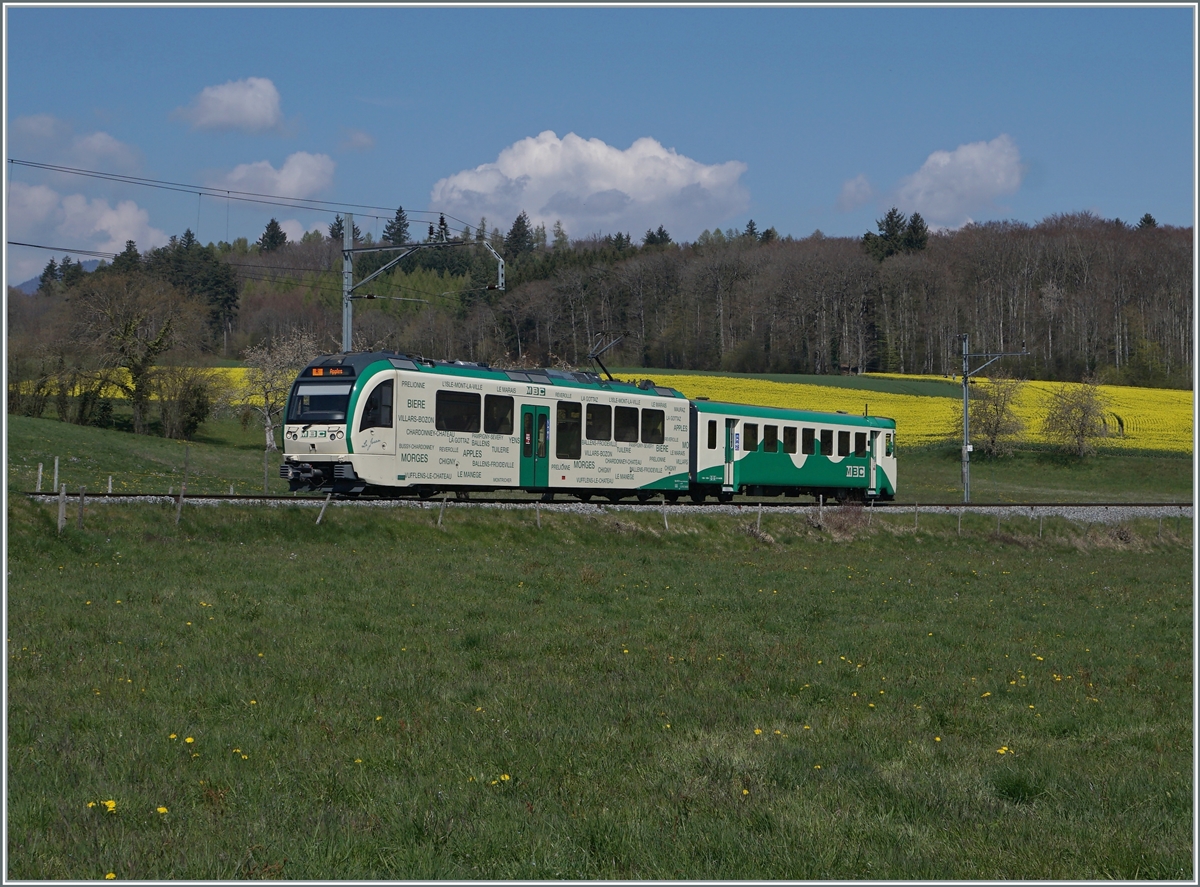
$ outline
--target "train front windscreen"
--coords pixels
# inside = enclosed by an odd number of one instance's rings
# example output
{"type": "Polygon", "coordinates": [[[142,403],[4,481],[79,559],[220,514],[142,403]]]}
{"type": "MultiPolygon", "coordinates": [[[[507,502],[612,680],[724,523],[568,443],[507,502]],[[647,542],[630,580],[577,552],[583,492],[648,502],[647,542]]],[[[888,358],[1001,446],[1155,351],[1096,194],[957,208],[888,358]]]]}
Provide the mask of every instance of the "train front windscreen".
{"type": "Polygon", "coordinates": [[[340,423],[346,421],[352,382],[323,383],[303,381],[296,384],[291,395],[287,423],[293,424],[340,423]]]}

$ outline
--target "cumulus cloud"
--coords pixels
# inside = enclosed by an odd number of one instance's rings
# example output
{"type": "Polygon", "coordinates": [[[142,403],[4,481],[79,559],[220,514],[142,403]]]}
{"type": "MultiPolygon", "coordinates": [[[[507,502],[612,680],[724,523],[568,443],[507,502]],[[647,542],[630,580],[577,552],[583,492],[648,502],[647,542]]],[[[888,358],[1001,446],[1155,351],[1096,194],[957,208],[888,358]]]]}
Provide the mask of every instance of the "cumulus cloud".
{"type": "Polygon", "coordinates": [[[364,131],[356,129],[345,130],[344,136],[339,146],[342,151],[368,151],[375,147],[375,141],[373,137],[364,131]]]}
{"type": "Polygon", "coordinates": [[[932,227],[958,228],[970,221],[971,215],[994,210],[994,200],[1019,190],[1025,171],[1017,146],[1008,135],[1003,134],[989,142],[982,141],[961,145],[952,151],[934,151],[919,170],[901,181],[896,193],[896,204],[906,212],[919,212],[932,227]]]}
{"type": "Polygon", "coordinates": [[[287,236],[289,241],[299,241],[304,235],[310,231],[317,231],[323,234],[327,233],[327,226],[315,221],[305,224],[296,219],[279,220],[279,225],[287,236]]]}
{"type": "Polygon", "coordinates": [[[209,182],[210,187],[286,197],[307,198],[331,185],[336,164],[328,155],[296,152],[286,158],[281,168],[277,170],[267,161],[239,165],[229,172],[209,182]]]}
{"type": "Polygon", "coordinates": [[[837,202],[837,208],[842,211],[850,211],[871,201],[876,193],[864,173],[843,183],[837,202]]]}
{"type": "Polygon", "coordinates": [[[264,78],[250,77],[242,80],[230,81],[220,85],[205,87],[189,106],[176,109],[174,115],[189,122],[194,129],[215,130],[238,130],[251,133],[277,129],[283,122],[279,93],[271,80],[264,78]]]}
{"type": "MultiPolygon", "coordinates": [[[[163,245],[169,240],[164,232],[150,224],[148,212],[132,200],[119,201],[114,205],[103,199],[91,199],[80,193],[64,195],[45,185],[30,185],[16,181],[10,183],[7,216],[8,233],[11,240],[61,247],[69,253],[71,248],[116,253],[124,249],[127,240],[135,241],[140,252],[163,245]]],[[[48,258],[46,252],[10,248],[6,264],[8,283],[14,285],[40,273],[48,258]]]]}
{"type": "Polygon", "coordinates": [[[56,231],[73,242],[97,243],[93,249],[109,252],[119,252],[124,249],[126,241],[134,240],[140,252],[163,245],[169,240],[164,232],[149,225],[149,213],[131,200],[120,201],[114,206],[102,199],[89,199],[78,193],[61,198],[62,219],[56,231]]]}
{"type": "Polygon", "coordinates": [[[99,131],[79,135],[70,122],[48,114],[37,114],[14,119],[10,133],[10,150],[15,153],[28,153],[48,162],[90,169],[100,169],[107,172],[132,173],[141,168],[141,155],[138,150],[105,132],[99,131]]]}
{"type": "Polygon", "coordinates": [[[495,161],[443,178],[432,187],[430,207],[469,221],[485,215],[499,227],[505,227],[524,209],[533,224],[551,225],[558,219],[572,236],[581,237],[591,233],[626,231],[636,234],[663,224],[676,240],[693,238],[703,229],[746,211],[750,197],[738,180],[748,167],[737,160],[708,166],[664,147],[653,138],[643,137],[623,151],[596,138],[584,139],[570,132],[560,140],[553,131],[546,131],[505,148],[495,161]]]}

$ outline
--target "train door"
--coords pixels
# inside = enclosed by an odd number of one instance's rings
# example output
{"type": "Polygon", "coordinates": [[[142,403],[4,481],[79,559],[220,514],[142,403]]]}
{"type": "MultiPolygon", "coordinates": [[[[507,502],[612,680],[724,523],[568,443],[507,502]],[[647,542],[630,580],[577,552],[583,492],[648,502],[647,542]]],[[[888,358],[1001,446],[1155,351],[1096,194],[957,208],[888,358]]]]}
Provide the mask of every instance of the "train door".
{"type": "Polygon", "coordinates": [[[877,451],[880,434],[880,432],[872,429],[869,433],[869,448],[868,452],[869,458],[867,496],[878,496],[877,471],[877,451]]]}
{"type": "Polygon", "coordinates": [[[725,446],[725,459],[723,485],[725,491],[732,491],[734,487],[734,462],[736,453],[740,446],[740,433],[738,429],[738,419],[728,418],[724,421],[726,425],[725,446]]]}
{"type": "Polygon", "coordinates": [[[549,408],[545,406],[523,405],[521,412],[521,435],[520,486],[527,488],[544,488],[549,486],[549,408]]]}

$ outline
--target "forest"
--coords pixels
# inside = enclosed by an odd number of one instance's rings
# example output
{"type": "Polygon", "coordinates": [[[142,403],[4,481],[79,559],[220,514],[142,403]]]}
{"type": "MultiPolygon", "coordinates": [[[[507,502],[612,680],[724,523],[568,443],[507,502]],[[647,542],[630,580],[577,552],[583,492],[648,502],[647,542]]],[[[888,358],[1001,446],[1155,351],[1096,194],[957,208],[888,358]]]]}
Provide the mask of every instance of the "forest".
{"type": "MultiPolygon", "coordinates": [[[[1012,221],[972,224],[951,232],[929,232],[918,214],[908,218],[894,208],[862,237],[781,237],[773,228],[707,229],[692,243],[676,243],[662,225],[639,239],[620,233],[572,239],[557,224],[550,235],[521,212],[505,234],[484,219],[455,233],[443,219],[416,241],[401,207],[378,242],[355,229],[354,281],[361,281],[400,254],[396,250],[365,251],[404,243],[412,253],[355,292],[353,338],[355,349],[386,348],[434,358],[507,365],[589,366],[588,352],[620,339],[602,358],[608,366],[810,374],[877,372],[952,375],[961,371],[962,334],[973,352],[1029,352],[1004,361],[1003,370],[1021,378],[1189,388],[1193,387],[1193,229],[1158,225],[1148,213],[1136,226],[1085,212],[1050,216],[1033,225],[1012,221]],[[497,289],[497,253],[505,257],[506,289],[497,289]]],[[[136,410],[161,394],[164,367],[200,366],[239,360],[252,348],[300,334],[322,351],[341,350],[342,220],[339,215],[326,234],[314,231],[291,243],[273,218],[259,240],[201,245],[189,231],[143,254],[131,240],[124,251],[89,274],[68,258],[48,262],[35,296],[8,289],[8,369],[10,410],[31,412],[56,398],[63,419],[86,407],[64,395],[99,370],[120,366],[144,383],[123,379],[136,410]],[[41,391],[41,405],[27,401],[30,390],[41,391]]]]}

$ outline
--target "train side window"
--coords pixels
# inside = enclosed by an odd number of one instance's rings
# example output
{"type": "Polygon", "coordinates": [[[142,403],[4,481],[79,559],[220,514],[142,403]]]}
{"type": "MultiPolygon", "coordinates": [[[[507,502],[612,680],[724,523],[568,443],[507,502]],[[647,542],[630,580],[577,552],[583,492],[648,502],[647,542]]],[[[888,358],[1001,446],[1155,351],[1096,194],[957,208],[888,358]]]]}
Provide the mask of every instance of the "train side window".
{"type": "Polygon", "coordinates": [[[665,410],[643,409],[641,416],[641,442],[648,444],[663,444],[665,439],[665,410]]]}
{"type": "Polygon", "coordinates": [[[387,380],[376,386],[368,397],[365,406],[359,430],[377,427],[388,428],[392,427],[393,381],[387,380]]]}
{"type": "Polygon", "coordinates": [[[707,448],[714,451],[717,447],[717,422],[714,420],[708,420],[707,441],[707,448]]]}
{"type": "Polygon", "coordinates": [[[745,423],[743,429],[743,449],[746,451],[756,451],[758,448],[759,434],[759,426],[755,423],[745,423]]]}
{"type": "Polygon", "coordinates": [[[511,396],[495,395],[486,395],[484,399],[484,432],[490,434],[512,435],[514,426],[514,400],[511,396]]]}
{"type": "Polygon", "coordinates": [[[617,406],[614,410],[614,440],[620,442],[637,442],[639,435],[639,422],[638,409],[633,407],[625,407],[617,406]]]}
{"type": "Polygon", "coordinates": [[[479,394],[442,390],[436,392],[435,429],[444,431],[476,433],[480,431],[480,418],[481,398],[479,394]]]}
{"type": "Polygon", "coordinates": [[[536,458],[546,458],[548,446],[547,445],[549,433],[549,416],[544,414],[538,417],[537,424],[536,458]]]}
{"type": "Polygon", "coordinates": [[[838,456],[845,456],[850,454],[850,431],[838,431],[838,456]]]}
{"type": "Polygon", "coordinates": [[[867,434],[864,432],[855,432],[855,442],[854,455],[857,457],[864,457],[866,454],[866,444],[867,434]]]}
{"type": "Polygon", "coordinates": [[[596,404],[588,404],[586,411],[586,436],[587,440],[610,441],[612,434],[612,411],[610,405],[596,404]]]}
{"type": "Polygon", "coordinates": [[[783,447],[784,452],[790,454],[795,454],[797,450],[797,436],[795,427],[784,427],[783,447]]]}
{"type": "Polygon", "coordinates": [[[581,456],[582,414],[582,404],[559,401],[557,406],[556,441],[556,458],[578,460],[581,456]]]}
{"type": "Polygon", "coordinates": [[[815,453],[815,430],[811,428],[804,428],[802,431],[802,454],[810,455],[815,453]]]}
{"type": "Polygon", "coordinates": [[[763,431],[763,451],[773,453],[778,452],[778,426],[772,425],[765,425],[763,431]]]}
{"type": "Polygon", "coordinates": [[[887,456],[892,456],[894,452],[893,435],[889,432],[886,436],[886,442],[885,451],[887,456]]]}
{"type": "Polygon", "coordinates": [[[820,455],[833,456],[833,429],[822,429],[820,433],[820,455]]]}
{"type": "Polygon", "coordinates": [[[530,412],[526,412],[523,417],[523,456],[530,457],[533,455],[533,414],[530,412]]]}

